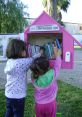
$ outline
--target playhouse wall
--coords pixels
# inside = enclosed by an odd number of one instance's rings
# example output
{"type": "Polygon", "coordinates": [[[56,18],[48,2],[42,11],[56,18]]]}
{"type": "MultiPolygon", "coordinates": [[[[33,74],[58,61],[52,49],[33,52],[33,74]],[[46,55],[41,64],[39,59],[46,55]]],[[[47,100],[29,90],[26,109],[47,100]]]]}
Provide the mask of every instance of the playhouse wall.
{"type": "Polygon", "coordinates": [[[62,53],[63,51],[62,55],[63,53],[62,66],[60,66],[64,69],[72,69],[73,68],[74,54],[74,42],[72,38],[69,34],[64,33],[63,36],[63,46],[62,50],[63,48],[62,53]],[[70,62],[66,62],[65,60],[66,54],[66,52],[70,52],[70,62]]]}
{"type": "MultiPolygon", "coordinates": [[[[72,38],[69,34],[63,33],[62,46],[62,63],[61,68],[66,69],[72,69],[73,67],[73,63],[74,59],[73,61],[74,57],[74,48],[73,44],[74,46],[74,42],[72,38]],[[70,62],[66,62],[65,60],[66,52],[70,52],[70,62]]],[[[26,38],[27,38],[26,42],[30,41],[28,39],[28,33],[26,33],[26,38]]],[[[42,40],[41,43],[42,45],[42,40]]]]}
{"type": "MultiPolygon", "coordinates": [[[[60,30],[58,32],[63,34],[62,45],[62,64],[61,68],[66,69],[72,69],[73,68],[74,54],[74,46],[73,48],[74,44],[74,40],[70,34],[61,26],[59,25],[61,24],[59,24],[53,19],[45,13],[43,13],[39,16],[41,17],[39,17],[34,21],[35,22],[31,24],[31,26],[34,25],[47,25],[51,24],[49,25],[53,24],[51,25],[55,24],[59,26],[60,28],[60,30]],[[70,52],[70,61],[68,62],[65,61],[66,52],[70,52]]],[[[38,33],[45,33],[43,32],[30,32],[30,26],[28,27],[27,28],[24,33],[24,38],[26,42],[28,42],[28,38],[29,34],[33,33],[37,34],[38,33]]],[[[58,33],[56,32],[44,32],[47,33],[58,33]]]]}

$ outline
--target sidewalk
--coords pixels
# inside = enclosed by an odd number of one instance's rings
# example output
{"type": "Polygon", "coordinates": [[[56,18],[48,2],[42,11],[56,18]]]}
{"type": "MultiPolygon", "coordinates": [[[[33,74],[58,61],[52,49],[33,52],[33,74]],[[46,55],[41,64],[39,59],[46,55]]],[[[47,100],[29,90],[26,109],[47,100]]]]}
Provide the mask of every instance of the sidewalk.
{"type": "Polygon", "coordinates": [[[63,68],[60,72],[58,79],[63,81],[74,86],[78,86],[77,87],[82,89],[82,61],[75,61],[74,64],[74,69],[70,70],[63,70],[63,68]]]}

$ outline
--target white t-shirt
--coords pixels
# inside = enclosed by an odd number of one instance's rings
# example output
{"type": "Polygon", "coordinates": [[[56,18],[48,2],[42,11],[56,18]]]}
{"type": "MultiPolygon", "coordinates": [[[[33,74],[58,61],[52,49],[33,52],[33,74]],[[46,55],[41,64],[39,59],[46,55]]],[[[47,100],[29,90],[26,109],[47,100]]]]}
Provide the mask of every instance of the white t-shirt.
{"type": "Polygon", "coordinates": [[[9,59],[6,64],[6,66],[4,70],[4,71],[7,75],[7,82],[5,86],[5,96],[9,98],[14,98],[18,99],[23,98],[26,96],[27,83],[27,79],[26,75],[29,68],[33,61],[33,58],[21,58],[19,59],[9,59]]]}

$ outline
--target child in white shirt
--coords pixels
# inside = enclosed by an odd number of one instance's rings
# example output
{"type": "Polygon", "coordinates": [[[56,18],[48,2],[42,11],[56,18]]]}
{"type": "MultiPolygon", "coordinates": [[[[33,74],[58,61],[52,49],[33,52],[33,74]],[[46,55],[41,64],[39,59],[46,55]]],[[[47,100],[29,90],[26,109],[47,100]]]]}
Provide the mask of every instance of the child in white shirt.
{"type": "Polygon", "coordinates": [[[32,57],[28,58],[27,59],[26,49],[24,41],[15,39],[12,39],[9,43],[7,47],[6,54],[7,58],[8,58],[4,71],[7,75],[7,82],[5,86],[5,90],[6,102],[6,113],[5,117],[24,117],[24,110],[25,100],[26,94],[27,84],[27,80],[26,82],[27,78],[26,75],[28,70],[34,59],[40,56],[40,53],[32,57]]]}

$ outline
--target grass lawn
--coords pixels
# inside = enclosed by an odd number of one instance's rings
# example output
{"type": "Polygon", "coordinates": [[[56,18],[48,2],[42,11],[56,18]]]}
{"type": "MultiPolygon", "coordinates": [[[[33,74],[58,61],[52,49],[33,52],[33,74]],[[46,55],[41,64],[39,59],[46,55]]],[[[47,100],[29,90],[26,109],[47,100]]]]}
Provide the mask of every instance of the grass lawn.
{"type": "MultiPolygon", "coordinates": [[[[57,111],[62,113],[62,117],[82,117],[82,89],[77,88],[70,85],[62,82],[63,81],[58,81],[59,89],[57,99],[57,105],[58,103],[57,111]]],[[[26,98],[25,113],[25,117],[35,117],[34,114],[34,103],[33,92],[33,88],[31,84],[29,84],[28,87],[28,96],[26,98]]],[[[4,117],[5,109],[5,100],[4,91],[0,90],[0,117],[4,117]]]]}
{"type": "Polygon", "coordinates": [[[82,47],[78,46],[74,46],[75,49],[80,49],[82,47]]]}
{"type": "Polygon", "coordinates": [[[79,50],[82,51],[82,48],[79,46],[74,46],[74,50],[78,50],[77,51],[79,50]]]}

